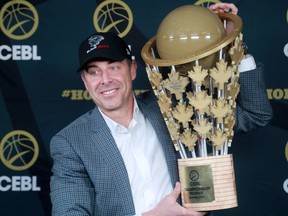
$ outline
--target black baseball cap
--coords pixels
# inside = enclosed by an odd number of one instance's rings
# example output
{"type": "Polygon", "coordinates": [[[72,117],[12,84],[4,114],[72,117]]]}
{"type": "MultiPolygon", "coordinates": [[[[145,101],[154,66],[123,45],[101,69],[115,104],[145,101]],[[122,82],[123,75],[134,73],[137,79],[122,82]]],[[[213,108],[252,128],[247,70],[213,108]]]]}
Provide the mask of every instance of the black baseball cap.
{"type": "Polygon", "coordinates": [[[87,63],[93,60],[100,59],[105,59],[117,61],[121,61],[126,58],[132,60],[131,52],[126,42],[115,33],[111,32],[103,32],[99,33],[95,33],[91,35],[82,42],[79,47],[79,60],[80,66],[77,71],[78,72],[84,69],[87,63]]]}

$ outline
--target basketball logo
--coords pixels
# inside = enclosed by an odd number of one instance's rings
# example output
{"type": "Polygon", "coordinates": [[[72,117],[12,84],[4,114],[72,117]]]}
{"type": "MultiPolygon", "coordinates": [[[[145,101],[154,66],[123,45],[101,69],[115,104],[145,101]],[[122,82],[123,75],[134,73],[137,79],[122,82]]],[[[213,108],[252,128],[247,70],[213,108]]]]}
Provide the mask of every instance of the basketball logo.
{"type": "Polygon", "coordinates": [[[286,144],[285,150],[285,154],[287,162],[288,162],[288,141],[286,144]]]}
{"type": "Polygon", "coordinates": [[[211,2],[212,4],[215,3],[221,3],[221,1],[217,0],[199,0],[193,4],[198,5],[205,7],[207,7],[207,9],[210,5],[211,2]]]}
{"type": "Polygon", "coordinates": [[[288,43],[284,46],[283,51],[286,57],[288,57],[288,43]]]}
{"type": "Polygon", "coordinates": [[[127,4],[122,1],[118,0],[107,0],[99,4],[94,13],[93,20],[94,25],[95,29],[99,32],[104,32],[111,31],[116,33],[120,37],[124,37],[130,30],[132,26],[133,22],[133,16],[131,11],[127,4]]]}
{"type": "Polygon", "coordinates": [[[33,165],[36,161],[38,157],[39,153],[39,149],[38,144],[35,138],[29,133],[25,131],[20,130],[16,130],[9,133],[3,138],[0,144],[0,158],[6,167],[11,168],[9,169],[18,171],[27,169],[33,165]]]}
{"type": "Polygon", "coordinates": [[[1,29],[5,35],[12,39],[18,40],[22,40],[28,38],[35,33],[39,23],[39,19],[38,14],[36,10],[32,4],[26,1],[22,0],[12,0],[14,1],[10,1],[3,6],[0,12],[0,27],[1,29]]]}
{"type": "Polygon", "coordinates": [[[191,181],[197,181],[198,180],[200,175],[199,174],[196,170],[191,170],[189,174],[189,179],[190,177],[191,181]]]}

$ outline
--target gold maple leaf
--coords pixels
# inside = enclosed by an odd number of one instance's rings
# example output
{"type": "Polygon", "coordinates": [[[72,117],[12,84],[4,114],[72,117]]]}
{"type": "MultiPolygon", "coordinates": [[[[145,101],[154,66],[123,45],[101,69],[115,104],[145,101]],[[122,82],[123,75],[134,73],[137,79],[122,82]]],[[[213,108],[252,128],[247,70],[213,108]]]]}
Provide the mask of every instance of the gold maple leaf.
{"type": "Polygon", "coordinates": [[[219,99],[216,100],[214,105],[210,107],[210,111],[214,116],[217,120],[218,123],[222,123],[223,122],[223,118],[227,115],[230,110],[230,106],[228,105],[224,99],[219,98],[219,99]]]}
{"type": "Polygon", "coordinates": [[[178,124],[171,118],[167,121],[166,122],[166,123],[170,136],[172,140],[178,140],[179,138],[179,131],[180,127],[179,124],[178,124]]]}
{"type": "Polygon", "coordinates": [[[237,37],[234,42],[234,45],[230,48],[229,53],[230,56],[232,61],[231,64],[235,65],[239,65],[239,64],[243,57],[244,53],[244,51],[242,45],[242,40],[243,36],[244,35],[240,34],[240,37],[237,37]]]}
{"type": "Polygon", "coordinates": [[[207,69],[203,69],[202,71],[202,66],[197,65],[193,67],[193,70],[189,71],[188,70],[188,75],[193,81],[194,82],[198,85],[196,86],[201,86],[203,81],[204,81],[205,77],[208,75],[208,71],[207,69]]]}
{"type": "Polygon", "coordinates": [[[173,117],[183,124],[183,127],[186,128],[188,127],[188,123],[191,122],[191,119],[193,115],[193,111],[191,106],[187,106],[183,103],[178,103],[176,107],[174,108],[173,113],[173,117]]]}
{"type": "Polygon", "coordinates": [[[207,120],[208,119],[200,119],[198,122],[198,123],[194,121],[195,122],[191,124],[193,125],[195,131],[200,135],[202,139],[203,139],[207,138],[208,134],[209,134],[212,127],[212,123],[208,123],[207,120]]]}
{"type": "Polygon", "coordinates": [[[150,73],[148,71],[147,75],[148,73],[148,77],[150,82],[152,86],[158,90],[161,90],[162,88],[162,81],[163,79],[161,74],[154,69],[151,70],[154,72],[150,73]]]}
{"type": "Polygon", "coordinates": [[[232,115],[228,118],[229,117],[225,118],[224,125],[225,131],[233,131],[234,126],[236,122],[235,117],[236,116],[232,115]]]}
{"type": "Polygon", "coordinates": [[[226,96],[228,100],[235,100],[240,91],[240,84],[237,82],[238,78],[236,78],[232,80],[232,82],[227,85],[227,87],[226,96]]]}
{"type": "Polygon", "coordinates": [[[158,102],[160,108],[163,114],[164,113],[167,117],[171,117],[171,114],[170,113],[172,109],[172,102],[170,98],[165,94],[161,92],[159,95],[158,102]]]}
{"type": "Polygon", "coordinates": [[[234,134],[234,130],[233,129],[236,122],[234,115],[229,116],[231,117],[226,117],[225,119],[224,126],[224,130],[227,135],[228,143],[229,148],[231,145],[234,134]]]}
{"type": "Polygon", "coordinates": [[[231,78],[233,71],[232,67],[227,67],[227,62],[225,62],[222,58],[220,61],[216,63],[216,69],[215,67],[211,69],[210,70],[210,75],[214,80],[220,90],[224,90],[224,84],[229,82],[227,81],[231,78]]]}
{"type": "Polygon", "coordinates": [[[224,144],[227,139],[227,138],[226,134],[221,131],[221,129],[217,128],[216,132],[214,132],[216,133],[210,136],[210,140],[212,141],[214,147],[215,146],[216,146],[216,150],[221,150],[221,146],[224,145],[224,144]]]}
{"type": "Polygon", "coordinates": [[[194,147],[196,144],[196,142],[198,138],[196,133],[191,132],[191,130],[185,130],[182,134],[180,138],[181,142],[187,147],[188,147],[189,151],[194,151],[194,147]]]}
{"type": "MultiPolygon", "coordinates": [[[[207,95],[207,92],[205,91],[197,91],[199,92],[195,92],[195,97],[189,97],[189,104],[191,104],[194,108],[200,112],[200,114],[204,114],[205,111],[209,109],[208,108],[211,102],[212,98],[212,96],[207,95]]],[[[191,94],[188,95],[191,96],[191,94]]]]}
{"type": "Polygon", "coordinates": [[[172,93],[170,94],[175,94],[177,100],[181,100],[182,98],[182,93],[184,93],[187,85],[189,84],[189,79],[188,77],[184,77],[179,74],[180,73],[173,70],[168,74],[169,78],[164,80],[163,83],[165,88],[169,90],[172,93]]]}

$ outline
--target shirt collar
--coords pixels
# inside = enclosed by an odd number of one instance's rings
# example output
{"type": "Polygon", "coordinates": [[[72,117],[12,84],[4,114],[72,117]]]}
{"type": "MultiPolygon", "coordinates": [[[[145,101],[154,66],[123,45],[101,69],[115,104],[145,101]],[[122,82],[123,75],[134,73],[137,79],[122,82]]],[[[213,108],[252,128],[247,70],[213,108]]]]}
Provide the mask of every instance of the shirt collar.
{"type": "Polygon", "coordinates": [[[126,128],[122,125],[116,122],[103,113],[99,107],[98,108],[98,109],[105,121],[112,133],[128,133],[136,124],[139,117],[140,110],[139,109],[135,96],[133,96],[134,100],[133,118],[132,119],[130,123],[128,128],[126,128]]]}

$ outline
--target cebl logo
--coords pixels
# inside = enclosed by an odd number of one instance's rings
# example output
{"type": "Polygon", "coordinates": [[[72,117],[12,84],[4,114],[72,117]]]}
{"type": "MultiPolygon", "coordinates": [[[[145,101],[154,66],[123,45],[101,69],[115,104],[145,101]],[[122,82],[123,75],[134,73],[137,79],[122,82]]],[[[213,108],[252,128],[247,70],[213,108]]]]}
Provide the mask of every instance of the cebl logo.
{"type": "Polygon", "coordinates": [[[8,59],[17,60],[41,60],[41,56],[38,56],[38,52],[37,47],[36,45],[31,46],[25,45],[14,45],[10,47],[11,46],[5,45],[1,45],[0,48],[0,60],[10,60],[8,59]]]}
{"type": "MultiPolygon", "coordinates": [[[[286,179],[283,184],[283,188],[286,193],[288,194],[288,179],[286,179]]],[[[285,151],[285,156],[288,163],[288,141],[286,144],[285,151]]]]}
{"type": "MultiPolygon", "coordinates": [[[[27,1],[21,0],[12,0],[14,1],[9,1],[4,5],[0,11],[0,28],[5,35],[10,38],[16,40],[23,40],[28,38],[32,36],[36,31],[38,27],[39,23],[39,19],[38,14],[35,8],[32,4],[27,1]]],[[[14,45],[10,46],[6,45],[0,45],[0,60],[16,60],[41,60],[41,56],[38,55],[38,47],[35,45],[31,46],[27,45],[14,45]]]]}
{"type": "MultiPolygon", "coordinates": [[[[39,153],[39,149],[38,144],[35,138],[29,133],[25,131],[20,130],[16,130],[9,133],[3,138],[0,144],[0,159],[4,164],[8,168],[15,171],[20,171],[25,170],[31,167],[36,161],[38,157],[39,153]]],[[[4,192],[9,190],[14,191],[40,191],[41,189],[37,185],[37,176],[20,176],[0,176],[0,191],[4,192]]]]}

